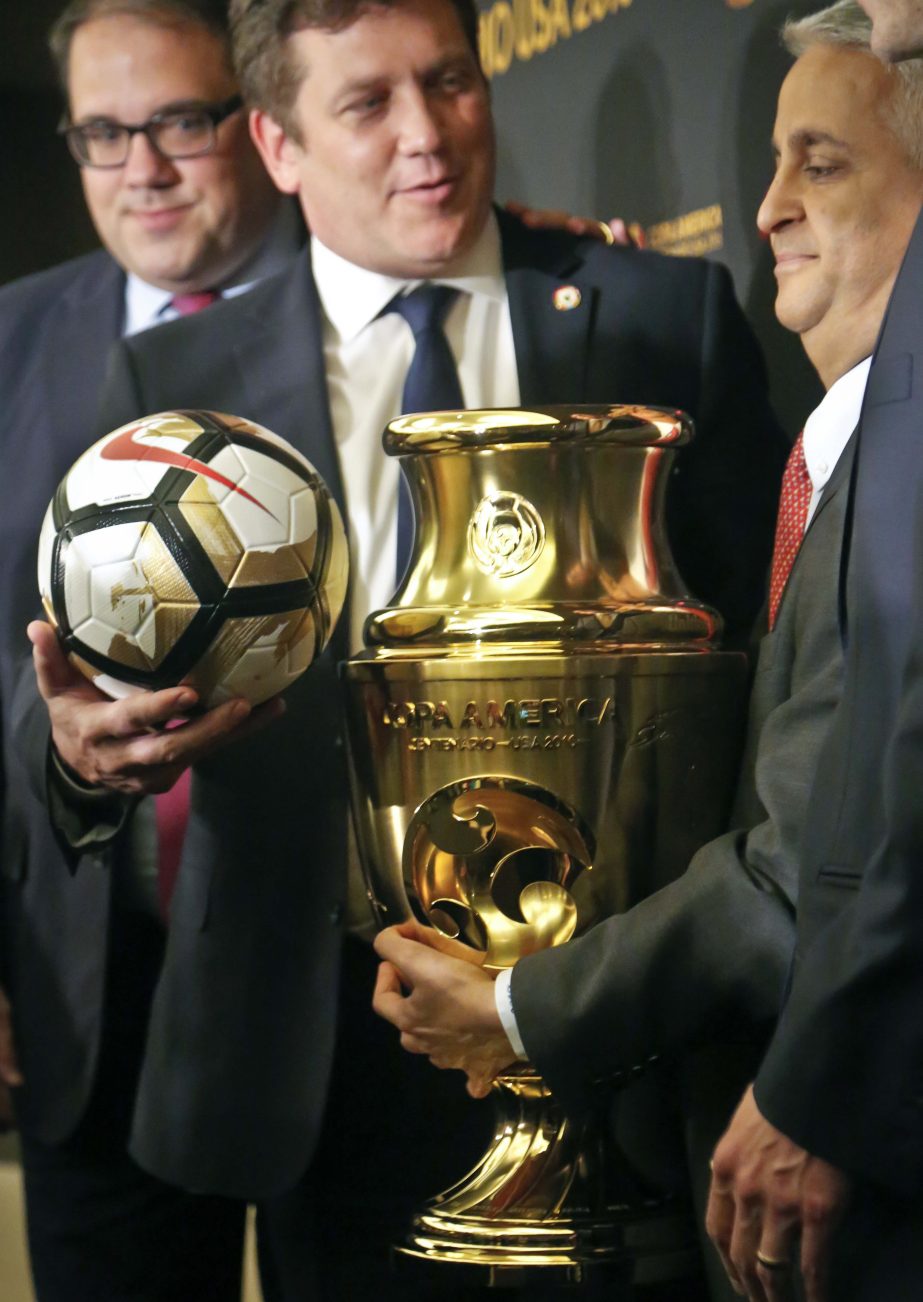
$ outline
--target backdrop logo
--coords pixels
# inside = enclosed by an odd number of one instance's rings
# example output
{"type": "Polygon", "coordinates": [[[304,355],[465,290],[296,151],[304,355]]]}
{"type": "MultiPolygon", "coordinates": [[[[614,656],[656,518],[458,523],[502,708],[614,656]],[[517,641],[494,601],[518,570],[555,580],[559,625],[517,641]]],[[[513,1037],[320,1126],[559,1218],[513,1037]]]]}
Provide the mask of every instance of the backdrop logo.
{"type": "Polygon", "coordinates": [[[667,254],[690,256],[699,256],[721,248],[723,244],[723,212],[720,204],[714,204],[644,228],[647,246],[667,254]]]}
{"type": "Polygon", "coordinates": [[[632,0],[495,0],[479,16],[479,43],[482,66],[487,77],[498,76],[507,72],[514,60],[526,61],[549,50],[560,40],[565,40],[631,5],[632,0]]]}

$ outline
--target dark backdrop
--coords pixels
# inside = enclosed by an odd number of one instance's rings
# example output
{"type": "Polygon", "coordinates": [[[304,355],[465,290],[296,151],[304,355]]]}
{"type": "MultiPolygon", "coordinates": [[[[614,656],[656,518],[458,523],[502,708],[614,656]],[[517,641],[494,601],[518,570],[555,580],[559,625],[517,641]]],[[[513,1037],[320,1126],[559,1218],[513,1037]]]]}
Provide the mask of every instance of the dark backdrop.
{"type": "MultiPolygon", "coordinates": [[[[819,7],[823,0],[482,0],[482,58],[491,80],[500,139],[499,195],[599,216],[618,214],[645,224],[655,246],[676,254],[699,253],[725,261],[767,353],[776,405],[787,427],[793,432],[817,398],[817,383],[797,344],[773,322],[771,261],[754,225],[755,212],[771,173],[769,145],[776,93],[789,62],[776,37],[782,18],[819,7]]],[[[76,170],[54,130],[61,108],[43,38],[61,0],[0,0],[0,194],[0,282],[93,247],[94,237],[82,205],[76,170]]]]}

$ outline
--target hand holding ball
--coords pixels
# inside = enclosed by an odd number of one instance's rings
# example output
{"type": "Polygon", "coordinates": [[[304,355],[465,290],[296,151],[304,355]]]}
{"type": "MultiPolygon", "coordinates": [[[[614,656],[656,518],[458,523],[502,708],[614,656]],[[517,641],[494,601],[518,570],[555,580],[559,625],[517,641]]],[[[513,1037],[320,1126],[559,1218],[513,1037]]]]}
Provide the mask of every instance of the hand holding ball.
{"type": "Polygon", "coordinates": [[[348,573],[347,543],[339,510],[314,468],[293,446],[252,421],[205,411],[175,411],[153,415],[115,430],[88,449],[64,477],[46,513],[39,545],[39,585],[45,610],[72,660],[100,690],[114,697],[188,683],[207,707],[239,695],[256,705],[281,691],[302,674],[327,645],[344,602],[348,573]]]}

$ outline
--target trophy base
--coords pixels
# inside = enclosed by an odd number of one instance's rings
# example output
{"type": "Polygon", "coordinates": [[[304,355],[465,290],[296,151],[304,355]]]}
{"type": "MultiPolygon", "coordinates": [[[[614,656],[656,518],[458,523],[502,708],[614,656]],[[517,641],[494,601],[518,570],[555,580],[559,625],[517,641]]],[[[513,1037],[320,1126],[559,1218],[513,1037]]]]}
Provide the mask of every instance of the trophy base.
{"type": "Polygon", "coordinates": [[[636,1296],[635,1290],[700,1278],[702,1260],[698,1246],[691,1242],[690,1218],[674,1208],[671,1214],[665,1210],[644,1222],[626,1224],[621,1242],[602,1249],[576,1232],[570,1245],[530,1243],[526,1252],[509,1242],[473,1244],[478,1228],[470,1222],[451,1226],[424,1213],[416,1218],[406,1243],[392,1248],[393,1266],[399,1274],[425,1275],[444,1282],[448,1273],[473,1286],[512,1289],[545,1285],[557,1288],[605,1284],[607,1302],[620,1302],[636,1296]]]}
{"type": "Polygon", "coordinates": [[[428,1265],[444,1279],[447,1268],[462,1273],[473,1284],[510,1288],[540,1282],[552,1285],[583,1285],[597,1279],[624,1286],[626,1299],[633,1287],[685,1278],[699,1270],[700,1256],[689,1211],[677,1198],[658,1196],[645,1188],[618,1149],[608,1141],[604,1120],[592,1117],[576,1123],[565,1115],[533,1068],[525,1066],[498,1079],[493,1090],[498,1114],[493,1139],[486,1154],[467,1177],[433,1200],[415,1217],[406,1241],[394,1248],[395,1264],[403,1270],[428,1265]]]}

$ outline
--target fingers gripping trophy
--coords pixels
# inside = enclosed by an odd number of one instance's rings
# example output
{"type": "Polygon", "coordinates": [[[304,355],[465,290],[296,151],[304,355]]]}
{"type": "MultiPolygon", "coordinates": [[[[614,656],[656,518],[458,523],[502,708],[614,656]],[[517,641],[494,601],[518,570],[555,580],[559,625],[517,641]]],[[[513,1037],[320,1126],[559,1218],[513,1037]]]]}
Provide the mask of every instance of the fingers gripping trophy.
{"type": "MultiPolygon", "coordinates": [[[[385,451],[399,458],[410,487],[416,523],[412,559],[390,607],[369,617],[364,652],[345,666],[354,810],[370,895],[381,926],[412,919],[472,948],[488,969],[501,970],[538,949],[567,942],[604,918],[625,910],[681,873],[698,847],[722,829],[739,755],[745,676],[742,657],[717,651],[718,616],[685,593],[664,536],[663,509],[668,464],[693,432],[683,413],[652,408],[585,406],[404,415],[385,429],[385,451]]],[[[600,1123],[567,1118],[532,1066],[522,1062],[495,1082],[497,1117],[493,1144],[469,1174],[419,1212],[399,1253],[463,1267],[492,1283],[517,1283],[537,1270],[540,1278],[579,1282],[600,1270],[640,1282],[648,1259],[675,1248],[675,1209],[657,1203],[600,1123]]]]}

